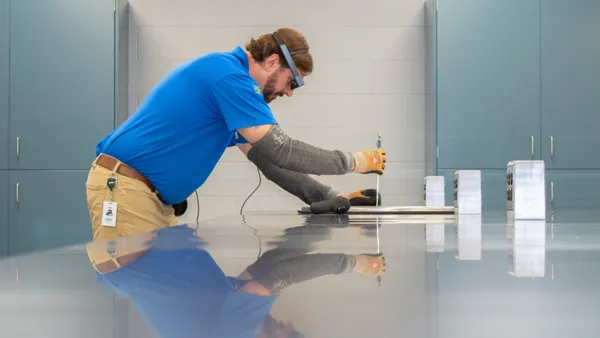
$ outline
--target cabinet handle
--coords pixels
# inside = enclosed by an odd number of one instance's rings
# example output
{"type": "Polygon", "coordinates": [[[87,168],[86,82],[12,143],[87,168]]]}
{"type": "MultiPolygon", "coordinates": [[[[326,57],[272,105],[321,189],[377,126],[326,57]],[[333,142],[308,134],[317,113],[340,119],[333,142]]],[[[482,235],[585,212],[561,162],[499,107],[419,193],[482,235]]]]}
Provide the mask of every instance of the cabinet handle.
{"type": "Polygon", "coordinates": [[[550,191],[551,195],[550,198],[551,202],[554,202],[554,183],[552,182],[550,182],[551,189],[551,193],[550,191]]]}
{"type": "Polygon", "coordinates": [[[554,154],[554,140],[553,136],[550,136],[550,150],[551,158],[554,154]]]}
{"type": "Polygon", "coordinates": [[[534,160],[535,158],[535,145],[534,136],[531,136],[531,159],[534,160]]]}
{"type": "Polygon", "coordinates": [[[20,184],[18,181],[16,184],[16,193],[15,197],[16,199],[16,203],[20,203],[20,184]]]}
{"type": "Polygon", "coordinates": [[[20,137],[16,137],[16,157],[19,158],[20,156],[20,137]]]}

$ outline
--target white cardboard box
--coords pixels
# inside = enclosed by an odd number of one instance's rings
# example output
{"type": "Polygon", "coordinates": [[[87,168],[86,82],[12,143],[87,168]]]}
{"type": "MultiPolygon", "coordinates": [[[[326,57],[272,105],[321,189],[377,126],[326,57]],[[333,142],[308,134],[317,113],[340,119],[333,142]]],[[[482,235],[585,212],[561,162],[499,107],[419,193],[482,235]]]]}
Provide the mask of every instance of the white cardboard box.
{"type": "Polygon", "coordinates": [[[464,214],[480,214],[482,210],[482,185],[481,170],[460,170],[455,172],[454,177],[454,195],[453,197],[455,213],[464,214]]]}
{"type": "Polygon", "coordinates": [[[529,161],[510,161],[507,166],[506,183],[506,207],[509,217],[516,219],[546,219],[545,162],[536,160],[529,161]]]}
{"type": "Polygon", "coordinates": [[[424,196],[425,206],[445,206],[445,182],[443,176],[427,176],[424,180],[424,196]]]}

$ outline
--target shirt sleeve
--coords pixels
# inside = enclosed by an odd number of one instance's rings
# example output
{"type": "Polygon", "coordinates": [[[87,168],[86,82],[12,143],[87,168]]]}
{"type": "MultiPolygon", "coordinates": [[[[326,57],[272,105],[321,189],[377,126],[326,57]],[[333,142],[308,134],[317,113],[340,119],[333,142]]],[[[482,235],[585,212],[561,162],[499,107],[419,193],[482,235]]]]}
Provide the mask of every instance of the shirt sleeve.
{"type": "Polygon", "coordinates": [[[260,88],[250,76],[236,73],[227,75],[217,83],[213,89],[212,94],[219,109],[228,127],[228,130],[232,132],[241,128],[272,124],[278,124],[270,108],[266,102],[260,88]]]}
{"type": "Polygon", "coordinates": [[[231,140],[228,146],[229,147],[235,146],[238,144],[246,144],[249,142],[244,138],[238,132],[234,132],[234,135],[231,140]]]}

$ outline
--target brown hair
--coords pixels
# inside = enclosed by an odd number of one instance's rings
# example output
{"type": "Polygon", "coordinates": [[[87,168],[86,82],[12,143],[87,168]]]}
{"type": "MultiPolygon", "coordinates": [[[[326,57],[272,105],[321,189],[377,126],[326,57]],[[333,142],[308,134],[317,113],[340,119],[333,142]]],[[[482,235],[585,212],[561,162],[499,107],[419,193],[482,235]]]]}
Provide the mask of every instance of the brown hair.
{"type": "MultiPolygon", "coordinates": [[[[284,57],[272,34],[268,33],[260,36],[256,39],[252,38],[249,43],[245,46],[247,51],[251,54],[255,61],[262,62],[271,55],[276,54],[280,57],[282,66],[287,67],[284,57]]],[[[295,30],[290,28],[281,28],[276,31],[287,47],[290,53],[301,50],[309,50],[309,46],[307,40],[302,34],[295,30]]],[[[313,62],[312,55],[308,52],[293,55],[292,58],[297,68],[302,75],[306,76],[312,73],[313,69],[313,62]]]]}

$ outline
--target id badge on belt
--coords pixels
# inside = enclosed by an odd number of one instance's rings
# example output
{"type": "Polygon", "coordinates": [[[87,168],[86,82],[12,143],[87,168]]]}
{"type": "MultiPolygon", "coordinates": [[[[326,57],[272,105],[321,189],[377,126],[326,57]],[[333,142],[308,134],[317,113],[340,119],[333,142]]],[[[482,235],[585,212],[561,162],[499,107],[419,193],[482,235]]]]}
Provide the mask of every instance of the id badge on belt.
{"type": "Polygon", "coordinates": [[[113,201],[113,190],[117,183],[117,179],[113,174],[107,181],[107,186],[110,191],[109,193],[110,199],[109,201],[104,201],[103,205],[102,216],[102,226],[112,227],[116,227],[117,207],[117,203],[113,201]]]}

